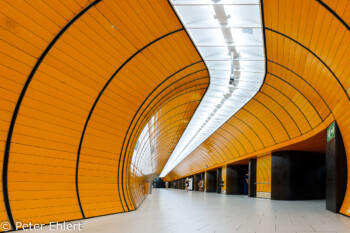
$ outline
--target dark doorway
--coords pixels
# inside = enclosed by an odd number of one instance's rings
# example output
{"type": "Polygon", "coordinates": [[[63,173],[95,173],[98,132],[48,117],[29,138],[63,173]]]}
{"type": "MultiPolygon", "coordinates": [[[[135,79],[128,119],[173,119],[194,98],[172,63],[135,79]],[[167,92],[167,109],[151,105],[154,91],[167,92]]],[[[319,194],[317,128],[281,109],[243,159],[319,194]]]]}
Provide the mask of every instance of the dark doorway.
{"type": "Polygon", "coordinates": [[[183,178],[180,180],[181,184],[181,189],[185,189],[185,178],[183,178]]]}
{"type": "Polygon", "coordinates": [[[257,164],[257,160],[255,159],[250,159],[248,166],[249,183],[248,184],[248,196],[251,197],[256,197],[256,191],[257,193],[256,186],[256,176],[257,164]]]}
{"type": "Polygon", "coordinates": [[[161,179],[163,178],[158,177],[154,179],[153,184],[153,188],[165,188],[165,182],[161,179]]]}
{"type": "Polygon", "coordinates": [[[206,192],[216,192],[217,182],[217,171],[215,170],[211,170],[213,171],[207,171],[206,176],[206,192]]]}
{"type": "Polygon", "coordinates": [[[218,168],[217,170],[217,174],[216,187],[216,193],[221,193],[221,189],[222,185],[221,186],[222,172],[222,168],[218,168]]]}
{"type": "Polygon", "coordinates": [[[326,177],[325,154],[301,151],[282,151],[278,152],[273,152],[271,159],[271,200],[302,200],[323,199],[325,198],[326,184],[326,177]]]}
{"type": "Polygon", "coordinates": [[[198,184],[201,178],[200,174],[195,174],[197,175],[194,175],[193,183],[194,189],[194,191],[199,191],[199,185],[198,184]]]}
{"type": "Polygon", "coordinates": [[[226,194],[244,195],[244,178],[245,176],[248,172],[248,165],[229,165],[227,166],[226,175],[226,194]]]}

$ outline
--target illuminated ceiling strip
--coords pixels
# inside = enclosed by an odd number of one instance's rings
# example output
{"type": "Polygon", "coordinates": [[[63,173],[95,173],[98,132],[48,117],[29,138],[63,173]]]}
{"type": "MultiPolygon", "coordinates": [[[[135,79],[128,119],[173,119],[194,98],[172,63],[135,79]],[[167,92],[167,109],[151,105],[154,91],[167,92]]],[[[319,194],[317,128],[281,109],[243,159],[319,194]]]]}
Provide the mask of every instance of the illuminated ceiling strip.
{"type": "Polygon", "coordinates": [[[265,73],[265,57],[260,6],[260,0],[171,0],[172,5],[208,67],[210,78],[210,85],[206,93],[178,143],[160,175],[164,177],[211,135],[226,121],[246,104],[258,91],[262,85],[265,73]]]}

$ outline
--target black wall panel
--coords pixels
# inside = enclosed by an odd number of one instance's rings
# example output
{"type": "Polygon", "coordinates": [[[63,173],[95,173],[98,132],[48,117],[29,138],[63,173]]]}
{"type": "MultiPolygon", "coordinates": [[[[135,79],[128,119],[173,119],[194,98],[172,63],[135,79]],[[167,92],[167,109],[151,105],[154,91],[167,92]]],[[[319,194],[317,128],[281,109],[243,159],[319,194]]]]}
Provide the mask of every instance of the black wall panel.
{"type": "Polygon", "coordinates": [[[334,138],[327,142],[326,151],[326,209],[336,213],[339,211],[343,202],[346,190],[347,180],[347,163],[345,150],[344,145],[341,134],[336,123],[335,125],[335,134],[334,138]]]}
{"type": "Polygon", "coordinates": [[[255,159],[251,159],[249,162],[249,167],[248,171],[249,177],[248,192],[248,196],[251,197],[256,197],[256,176],[257,160],[255,159]]]}
{"type": "Polygon", "coordinates": [[[280,152],[273,152],[271,159],[271,200],[300,200],[321,199],[325,199],[325,192],[326,188],[325,184],[326,178],[325,155],[316,153],[297,151],[284,151],[280,152]]]}
{"type": "Polygon", "coordinates": [[[206,192],[216,192],[217,180],[217,172],[216,170],[214,171],[207,171],[206,180],[206,192]]]}
{"type": "Polygon", "coordinates": [[[248,165],[229,165],[227,166],[226,175],[226,194],[238,194],[243,195],[244,193],[244,177],[248,172],[248,165]]]}

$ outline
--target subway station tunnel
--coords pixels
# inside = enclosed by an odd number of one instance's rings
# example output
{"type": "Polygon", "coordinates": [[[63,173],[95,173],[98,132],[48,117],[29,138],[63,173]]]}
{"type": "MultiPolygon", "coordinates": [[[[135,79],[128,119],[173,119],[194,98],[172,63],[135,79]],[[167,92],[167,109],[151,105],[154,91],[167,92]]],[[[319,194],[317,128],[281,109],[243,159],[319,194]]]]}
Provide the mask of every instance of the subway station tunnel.
{"type": "MultiPolygon", "coordinates": [[[[87,221],[83,231],[104,232],[104,219],[118,228],[119,218],[126,218],[133,225],[132,213],[142,223],[142,216],[161,206],[151,204],[161,200],[164,206],[171,205],[172,210],[180,207],[189,197],[200,201],[200,205],[209,205],[197,215],[226,211],[222,218],[230,222],[228,209],[251,208],[252,213],[260,213],[260,207],[252,203],[262,201],[279,207],[263,206],[283,215],[284,203],[297,214],[303,215],[303,203],[321,205],[323,221],[338,219],[343,225],[341,230],[328,229],[329,232],[350,232],[350,185],[349,181],[350,149],[350,2],[346,0],[130,0],[10,0],[0,0],[0,138],[2,158],[0,217],[2,231],[24,229],[23,224],[31,223],[48,225],[52,222],[87,221]],[[167,183],[167,189],[154,189],[151,195],[151,184],[157,176],[167,183]],[[243,198],[243,183],[248,173],[248,198],[243,198]],[[198,181],[204,180],[204,193],[199,192],[198,181]],[[190,192],[181,191],[189,180],[191,184],[190,192]],[[100,228],[93,228],[88,221],[101,224],[100,228]]],[[[148,230],[125,226],[121,232],[144,232],[148,230]]],[[[210,229],[198,227],[198,231],[215,232],[210,229]]],[[[159,232],[174,232],[163,227],[159,232]]],[[[150,225],[148,231],[157,232],[150,225]]],[[[279,231],[269,229],[262,232],[279,231]]]]}

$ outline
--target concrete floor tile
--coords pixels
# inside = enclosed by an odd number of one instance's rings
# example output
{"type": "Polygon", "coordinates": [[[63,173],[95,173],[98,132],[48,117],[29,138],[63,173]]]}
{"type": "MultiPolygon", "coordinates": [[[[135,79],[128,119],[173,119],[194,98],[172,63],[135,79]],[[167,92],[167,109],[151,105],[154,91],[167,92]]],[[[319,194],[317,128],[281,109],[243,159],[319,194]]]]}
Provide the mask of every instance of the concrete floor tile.
{"type": "MultiPolygon", "coordinates": [[[[325,210],[325,200],[309,201],[273,201],[265,199],[249,198],[238,195],[228,195],[211,193],[189,192],[184,192],[183,190],[165,189],[155,189],[152,194],[148,196],[138,210],[128,213],[111,215],[107,216],[81,220],[83,224],[83,230],[77,232],[88,233],[195,233],[308,233],[322,232],[323,233],[350,233],[350,218],[337,214],[325,210]]],[[[46,228],[40,233],[53,233],[46,228]]]]}

